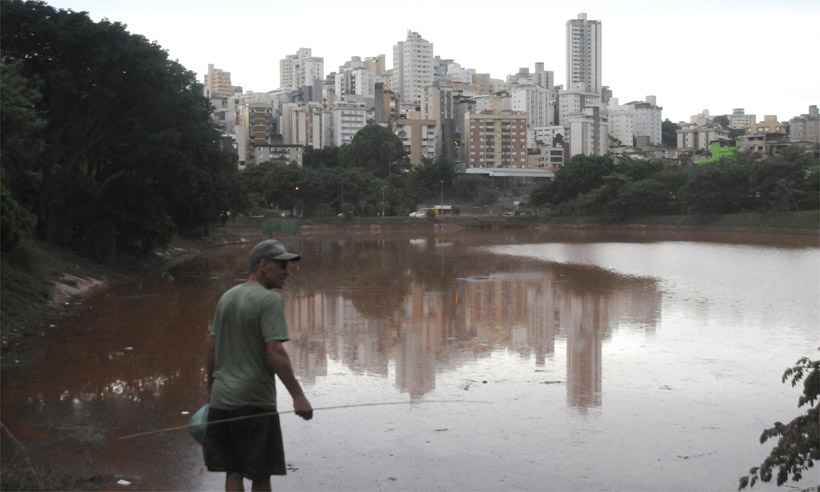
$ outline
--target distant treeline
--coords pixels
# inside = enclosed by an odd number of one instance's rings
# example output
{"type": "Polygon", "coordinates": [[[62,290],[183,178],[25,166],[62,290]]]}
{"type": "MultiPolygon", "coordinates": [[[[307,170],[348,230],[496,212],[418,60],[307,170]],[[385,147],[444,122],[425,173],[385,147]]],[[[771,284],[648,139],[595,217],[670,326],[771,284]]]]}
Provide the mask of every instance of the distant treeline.
{"type": "Polygon", "coordinates": [[[501,193],[491,179],[485,176],[457,175],[455,165],[447,159],[427,160],[420,164],[411,166],[398,137],[386,128],[370,124],[356,133],[351,144],[317,150],[307,149],[301,168],[291,163],[274,161],[249,166],[241,173],[242,209],[276,208],[306,217],[325,217],[340,214],[362,216],[405,215],[415,210],[419,202],[436,203],[443,197],[445,201],[482,205],[489,205],[497,201],[501,193]]]}
{"type": "Polygon", "coordinates": [[[763,159],[744,154],[707,165],[673,166],[660,161],[613,160],[609,157],[592,157],[578,156],[572,159],[557,172],[554,180],[536,189],[531,196],[531,204],[555,215],[573,215],[598,216],[615,222],[648,215],[690,215],[705,216],[743,212],[761,212],[817,209],[820,192],[820,159],[795,148],[789,148],[779,155],[763,159]]]}
{"type": "Polygon", "coordinates": [[[2,85],[2,149],[3,251],[9,251],[31,228],[39,238],[105,260],[123,253],[141,255],[168,241],[174,232],[200,232],[239,202],[239,177],[231,156],[220,151],[219,136],[209,119],[210,107],[194,74],[170,59],[162,48],[139,35],[130,34],[123,24],[107,21],[93,22],[86,13],[55,9],[40,1],[0,0],[2,15],[0,34],[2,85]]]}

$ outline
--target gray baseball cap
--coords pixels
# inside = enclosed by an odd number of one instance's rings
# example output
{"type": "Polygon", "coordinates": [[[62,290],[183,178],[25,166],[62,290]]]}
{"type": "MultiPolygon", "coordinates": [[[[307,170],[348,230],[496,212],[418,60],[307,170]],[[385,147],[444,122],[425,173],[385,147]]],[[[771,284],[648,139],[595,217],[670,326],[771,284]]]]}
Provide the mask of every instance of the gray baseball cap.
{"type": "Polygon", "coordinates": [[[249,257],[249,271],[254,272],[260,261],[264,259],[268,259],[282,261],[297,261],[302,258],[299,254],[288,252],[281,241],[272,239],[260,241],[252,250],[249,257]]]}

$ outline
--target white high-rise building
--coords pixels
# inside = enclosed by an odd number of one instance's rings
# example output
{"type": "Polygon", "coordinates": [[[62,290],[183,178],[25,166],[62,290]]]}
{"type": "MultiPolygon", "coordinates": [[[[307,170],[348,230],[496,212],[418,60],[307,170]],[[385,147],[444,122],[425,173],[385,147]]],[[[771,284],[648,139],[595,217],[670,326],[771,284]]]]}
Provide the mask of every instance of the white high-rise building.
{"type": "Polygon", "coordinates": [[[573,88],[579,83],[584,83],[587,91],[600,94],[602,86],[601,69],[601,21],[587,20],[586,13],[580,13],[577,18],[567,21],[566,32],[567,88],[573,88]]]}
{"type": "Polygon", "coordinates": [[[285,89],[298,89],[304,86],[313,86],[315,81],[324,79],[323,61],[323,57],[312,57],[310,48],[300,48],[296,54],[287,56],[280,61],[280,88],[285,89]]]}
{"type": "Polygon", "coordinates": [[[605,110],[597,106],[588,106],[580,113],[574,113],[567,116],[568,121],[570,145],[570,158],[579,155],[605,155],[608,151],[608,118],[605,110]]]}
{"type": "Polygon", "coordinates": [[[425,87],[432,85],[433,81],[433,68],[434,60],[432,43],[424,39],[416,32],[408,31],[407,39],[396,44],[393,50],[393,70],[391,87],[393,91],[398,93],[401,103],[421,107],[422,105],[425,87]]]}
{"type": "Polygon", "coordinates": [[[299,145],[318,149],[323,147],[322,112],[322,106],[318,103],[288,103],[283,105],[280,120],[280,128],[284,143],[291,145],[299,145]]]}
{"type": "Polygon", "coordinates": [[[634,101],[619,106],[617,98],[612,98],[609,102],[609,134],[620,141],[622,145],[631,147],[638,142],[645,141],[651,145],[662,145],[662,108],[656,105],[656,100],[654,96],[647,96],[646,101],[634,101]]]}
{"type": "Polygon", "coordinates": [[[367,110],[362,104],[338,103],[331,112],[332,114],[332,120],[330,124],[332,125],[332,145],[338,147],[351,143],[356,133],[367,125],[367,110]]]}
{"type": "Polygon", "coordinates": [[[335,84],[335,95],[340,100],[344,100],[352,96],[374,97],[374,87],[377,82],[382,82],[384,78],[384,55],[368,58],[363,61],[360,57],[356,56],[352,57],[350,61],[339,67],[339,72],[335,76],[334,80],[335,84]]]}
{"type": "Polygon", "coordinates": [[[537,127],[541,127],[553,125],[553,104],[551,104],[551,91],[537,85],[516,85],[511,90],[511,103],[513,111],[526,112],[528,117],[527,121],[530,128],[537,127]]]}

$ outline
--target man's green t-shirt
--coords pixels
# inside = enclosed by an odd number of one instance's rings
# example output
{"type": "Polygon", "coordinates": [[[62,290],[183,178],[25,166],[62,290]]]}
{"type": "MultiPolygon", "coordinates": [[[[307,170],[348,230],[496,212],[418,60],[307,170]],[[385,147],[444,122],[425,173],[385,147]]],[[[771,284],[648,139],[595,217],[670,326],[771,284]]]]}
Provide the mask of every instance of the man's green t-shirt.
{"type": "Polygon", "coordinates": [[[275,374],[266,361],[266,342],[288,340],[288,330],[284,314],[284,305],[282,297],[278,292],[266,289],[257,282],[246,282],[232,288],[223,294],[218,303],[210,331],[215,338],[215,357],[214,378],[209,405],[215,408],[230,409],[246,406],[276,407],[275,374]]]}

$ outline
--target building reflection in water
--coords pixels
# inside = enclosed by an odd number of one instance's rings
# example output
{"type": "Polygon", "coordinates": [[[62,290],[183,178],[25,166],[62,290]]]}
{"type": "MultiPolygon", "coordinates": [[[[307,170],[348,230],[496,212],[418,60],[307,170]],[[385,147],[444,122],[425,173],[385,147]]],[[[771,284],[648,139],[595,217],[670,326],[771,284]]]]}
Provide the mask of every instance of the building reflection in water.
{"type": "MultiPolygon", "coordinates": [[[[291,350],[300,377],[309,384],[327,373],[328,359],[340,362],[355,373],[388,377],[391,360],[395,365],[395,387],[412,398],[420,398],[436,388],[436,373],[449,370],[498,350],[507,350],[527,359],[532,358],[536,367],[543,367],[555,358],[556,339],[566,340],[567,401],[570,406],[585,408],[600,406],[602,402],[602,343],[618,326],[627,325],[652,335],[660,315],[661,295],[654,280],[622,276],[596,269],[538,263],[503,263],[492,273],[482,273],[470,265],[494,266],[492,261],[478,262],[457,256],[449,261],[456,264],[445,272],[438,262],[410,279],[400,288],[382,288],[378,283],[361,285],[352,281],[346,288],[333,291],[309,291],[304,287],[291,291],[286,305],[293,343],[291,350]]],[[[399,262],[389,277],[400,276],[405,269],[399,262]]]]}

